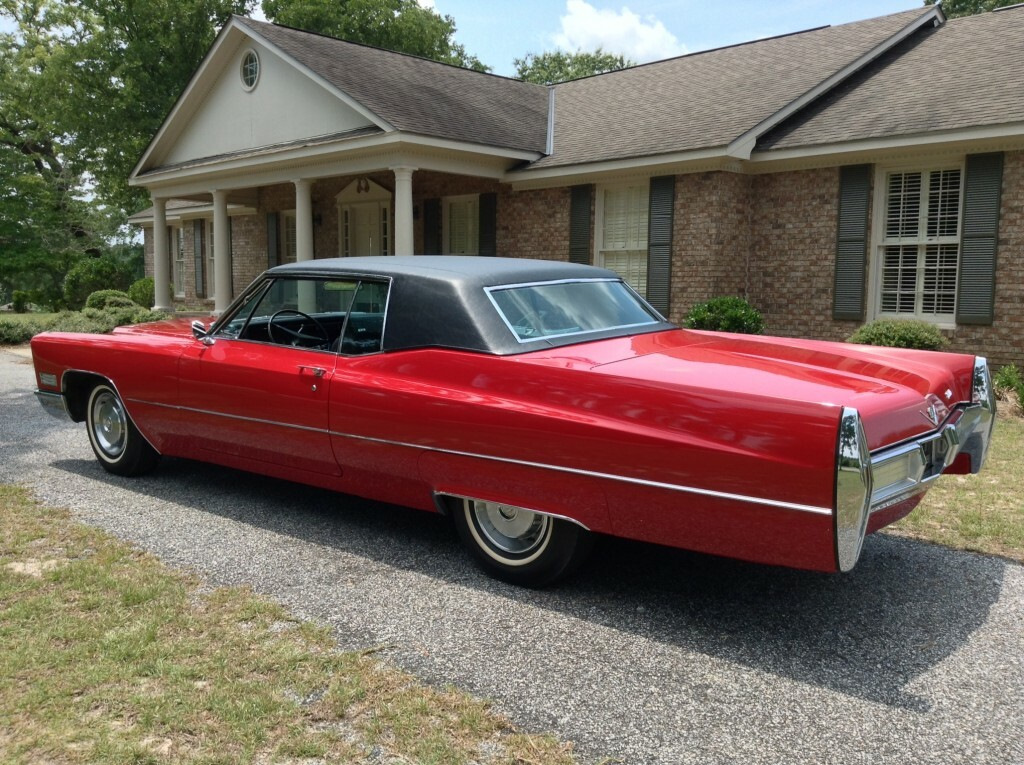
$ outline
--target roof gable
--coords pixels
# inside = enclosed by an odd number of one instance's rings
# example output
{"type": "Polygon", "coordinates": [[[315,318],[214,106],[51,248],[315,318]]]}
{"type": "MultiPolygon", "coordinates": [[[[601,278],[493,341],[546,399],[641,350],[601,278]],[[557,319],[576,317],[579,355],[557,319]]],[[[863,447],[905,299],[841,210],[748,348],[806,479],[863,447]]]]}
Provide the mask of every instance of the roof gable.
{"type": "Polygon", "coordinates": [[[235,17],[223,29],[141,158],[132,175],[137,177],[156,168],[183,164],[206,158],[242,153],[263,147],[370,129],[380,131],[391,129],[387,122],[358,104],[314,72],[309,71],[251,33],[235,17]],[[259,55],[260,73],[254,89],[246,90],[240,78],[241,60],[250,49],[259,55]]]}
{"type": "Polygon", "coordinates": [[[1024,7],[1020,6],[949,20],[945,25],[909,40],[805,111],[794,117],[758,141],[758,152],[830,145],[856,141],[1019,124],[1018,133],[1024,129],[1024,92],[1019,81],[1024,67],[1024,7]]]}
{"type": "Polygon", "coordinates": [[[456,67],[425,59],[353,43],[286,27],[239,17],[237,21],[258,36],[310,70],[400,131],[415,134],[518,150],[544,152],[547,143],[548,91],[546,87],[456,67]]]}
{"type": "Polygon", "coordinates": [[[872,52],[877,55],[908,32],[942,17],[938,8],[914,9],[906,12],[698,53],[562,84],[555,86],[555,131],[552,155],[531,164],[530,170],[718,148],[724,154],[735,141],[758,129],[769,129],[775,115],[784,115],[788,107],[800,107],[803,97],[814,97],[818,88],[835,86],[872,52]]]}

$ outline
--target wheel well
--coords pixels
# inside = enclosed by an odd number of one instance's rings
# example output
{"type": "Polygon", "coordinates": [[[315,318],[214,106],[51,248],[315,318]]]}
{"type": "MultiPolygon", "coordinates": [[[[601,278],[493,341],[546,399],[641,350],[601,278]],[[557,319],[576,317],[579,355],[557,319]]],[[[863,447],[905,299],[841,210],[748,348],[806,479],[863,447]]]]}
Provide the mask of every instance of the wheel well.
{"type": "Polygon", "coordinates": [[[461,498],[449,495],[434,492],[434,503],[439,513],[444,516],[449,516],[458,511],[459,507],[463,500],[461,498]]]}
{"type": "Polygon", "coordinates": [[[97,374],[83,372],[69,371],[64,374],[62,381],[63,390],[69,415],[74,422],[83,422],[86,417],[86,407],[90,391],[99,383],[110,383],[110,381],[97,374]]]}

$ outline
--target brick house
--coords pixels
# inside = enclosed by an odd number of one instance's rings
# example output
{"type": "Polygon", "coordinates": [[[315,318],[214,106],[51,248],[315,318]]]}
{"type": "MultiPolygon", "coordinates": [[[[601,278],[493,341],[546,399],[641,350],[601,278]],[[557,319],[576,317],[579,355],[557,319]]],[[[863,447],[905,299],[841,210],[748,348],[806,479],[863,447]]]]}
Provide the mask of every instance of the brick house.
{"type": "Polygon", "coordinates": [[[285,261],[367,254],[491,254],[588,262],[616,269],[675,322],[696,302],[720,295],[742,295],[763,312],[770,334],[842,340],[866,320],[886,316],[920,318],[942,327],[956,349],[985,354],[996,364],[1024,361],[1024,205],[1024,6],[948,21],[936,6],[674,58],[550,87],[537,86],[238,17],[225,26],[134,170],[131,182],[148,190],[154,205],[131,219],[145,230],[147,272],[156,278],[158,307],[220,311],[263,269],[285,261]]]}

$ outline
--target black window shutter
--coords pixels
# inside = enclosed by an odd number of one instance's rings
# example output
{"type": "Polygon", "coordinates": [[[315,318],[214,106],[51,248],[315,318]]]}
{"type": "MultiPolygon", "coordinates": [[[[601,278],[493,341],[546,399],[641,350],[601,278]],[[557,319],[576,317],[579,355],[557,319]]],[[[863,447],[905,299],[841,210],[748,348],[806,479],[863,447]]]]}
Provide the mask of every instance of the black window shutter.
{"type": "Polygon", "coordinates": [[[203,233],[203,220],[194,220],[194,236],[193,241],[194,259],[195,281],[195,291],[196,297],[202,298],[206,296],[205,291],[204,269],[203,256],[204,252],[203,242],[204,238],[203,233]]]}
{"type": "Polygon", "coordinates": [[[840,171],[836,258],[834,276],[833,319],[862,321],[865,316],[865,290],[868,241],[868,217],[871,194],[871,165],[843,166],[840,171]]]}
{"type": "Polygon", "coordinates": [[[670,304],[670,288],[674,207],[675,176],[660,176],[650,178],[649,197],[648,263],[647,274],[647,298],[653,307],[664,315],[668,315],[670,304]]]}
{"type": "Polygon", "coordinates": [[[482,256],[495,256],[497,252],[496,244],[497,232],[497,193],[483,193],[479,197],[478,213],[479,217],[479,225],[478,229],[479,235],[478,254],[482,256]]]}
{"type": "Polygon", "coordinates": [[[967,156],[962,223],[962,232],[956,320],[958,324],[989,325],[993,323],[996,262],[1003,164],[1003,153],[992,153],[967,156]]]}
{"type": "Polygon", "coordinates": [[[589,264],[591,260],[590,243],[591,221],[591,213],[593,186],[587,185],[571,186],[569,248],[569,260],[574,263],[589,264]]]}
{"type": "Polygon", "coordinates": [[[281,255],[278,249],[281,245],[278,229],[278,213],[266,213],[266,268],[272,268],[276,265],[281,265],[281,255]]]}
{"type": "Polygon", "coordinates": [[[424,254],[431,255],[441,254],[442,225],[441,200],[437,198],[423,200],[424,239],[424,254]]]}

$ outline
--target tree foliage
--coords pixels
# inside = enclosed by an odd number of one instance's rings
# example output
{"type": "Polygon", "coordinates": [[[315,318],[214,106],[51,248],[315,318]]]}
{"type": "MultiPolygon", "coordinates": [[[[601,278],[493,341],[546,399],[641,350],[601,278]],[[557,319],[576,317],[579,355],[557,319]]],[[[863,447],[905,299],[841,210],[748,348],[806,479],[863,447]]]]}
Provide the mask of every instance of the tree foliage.
{"type": "MultiPolygon", "coordinates": [[[[943,11],[947,17],[952,18],[973,15],[1016,4],[1021,0],[942,0],[941,3],[943,11]]],[[[925,0],[925,5],[935,5],[937,0],[925,0]]]]}
{"type": "Polygon", "coordinates": [[[483,71],[490,70],[474,56],[468,54],[463,46],[453,40],[457,25],[452,17],[421,6],[414,0],[263,0],[262,8],[267,18],[276,23],[338,38],[483,71]]]}
{"type": "Polygon", "coordinates": [[[636,63],[620,55],[611,54],[599,48],[593,52],[578,51],[574,53],[552,51],[539,54],[530,53],[523,58],[513,59],[517,69],[517,77],[527,82],[548,85],[630,67],[636,63]]]}

